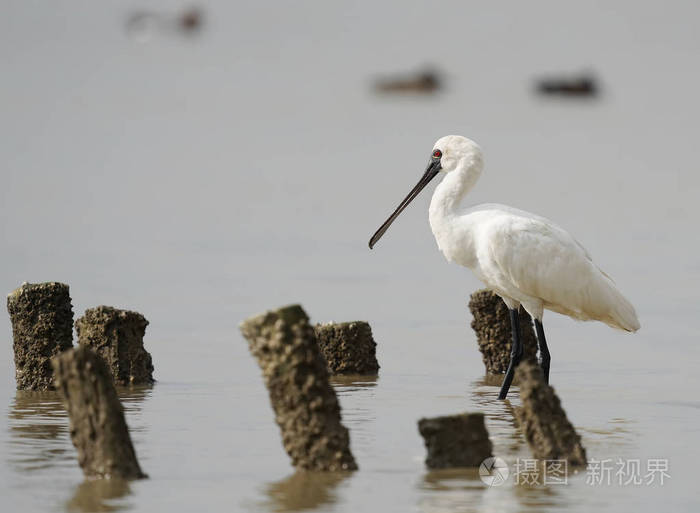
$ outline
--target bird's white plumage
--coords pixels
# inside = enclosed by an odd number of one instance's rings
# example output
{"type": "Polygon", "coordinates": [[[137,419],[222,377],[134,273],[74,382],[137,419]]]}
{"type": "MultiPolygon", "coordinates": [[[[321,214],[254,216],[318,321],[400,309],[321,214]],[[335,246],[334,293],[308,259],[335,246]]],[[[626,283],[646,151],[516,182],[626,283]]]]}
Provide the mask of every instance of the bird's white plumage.
{"type": "Polygon", "coordinates": [[[521,305],[534,317],[541,320],[544,308],[582,320],[599,320],[613,327],[635,332],[640,326],[634,308],[619,291],[611,279],[595,265],[586,250],[567,232],[548,219],[504,205],[492,204],[481,205],[465,210],[460,209],[460,202],[480,177],[483,165],[481,150],[474,142],[460,136],[446,136],[437,141],[434,147],[442,152],[441,165],[446,175],[434,192],[429,211],[430,224],[439,248],[448,260],[470,268],[488,287],[501,296],[511,309],[521,305]]]}

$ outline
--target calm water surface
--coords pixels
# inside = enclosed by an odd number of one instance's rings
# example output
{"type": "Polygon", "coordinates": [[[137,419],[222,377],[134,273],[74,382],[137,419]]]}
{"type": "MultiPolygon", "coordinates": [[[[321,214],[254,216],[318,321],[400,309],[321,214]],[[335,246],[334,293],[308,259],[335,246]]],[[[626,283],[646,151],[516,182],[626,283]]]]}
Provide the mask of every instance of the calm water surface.
{"type": "Polygon", "coordinates": [[[76,318],[88,307],[104,304],[139,310],[150,320],[145,343],[153,356],[158,382],[153,388],[120,390],[137,453],[150,479],[131,483],[83,481],[69,437],[67,419],[55,394],[15,392],[9,317],[3,313],[6,345],[0,356],[0,492],[4,511],[420,511],[698,511],[696,479],[700,422],[698,329],[700,178],[697,172],[698,92],[696,5],[678,2],[673,9],[636,2],[577,3],[536,2],[504,9],[487,2],[404,4],[297,2],[290,5],[206,3],[206,29],[194,39],[163,32],[144,45],[129,40],[124,31],[125,4],[57,6],[13,3],[1,21],[2,86],[0,290],[10,291],[24,281],[59,280],[70,284],[76,318]],[[426,218],[431,187],[413,204],[372,252],[366,240],[421,175],[435,138],[457,132],[478,140],[486,153],[486,171],[468,203],[503,202],[553,218],[579,239],[637,307],[643,330],[631,335],[549,314],[544,318],[552,353],[552,381],[592,460],[667,460],[670,478],[662,485],[589,484],[586,471],[569,476],[568,484],[516,485],[512,475],[503,486],[486,487],[474,472],[429,472],[416,422],[420,417],[483,410],[496,454],[512,465],[530,454],[512,420],[517,393],[507,402],[496,401],[498,385],[485,379],[466,304],[469,293],[481,286],[468,271],[446,263],[435,247],[426,218]],[[290,302],[301,302],[314,321],[366,319],[373,325],[381,368],[379,379],[354,378],[335,381],[360,471],[348,475],[294,473],[283,450],[259,371],[236,327],[244,317],[290,302]],[[447,89],[434,97],[375,97],[371,77],[430,63],[447,72],[447,89]],[[603,95],[595,101],[553,101],[534,96],[532,78],[553,71],[577,71],[588,66],[600,74],[603,95]]]}

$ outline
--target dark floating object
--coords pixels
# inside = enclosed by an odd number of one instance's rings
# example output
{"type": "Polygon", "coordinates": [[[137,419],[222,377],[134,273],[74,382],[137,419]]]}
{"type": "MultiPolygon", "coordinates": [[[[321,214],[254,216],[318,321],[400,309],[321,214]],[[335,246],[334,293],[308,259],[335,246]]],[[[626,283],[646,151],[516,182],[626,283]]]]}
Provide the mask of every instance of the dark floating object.
{"type": "Polygon", "coordinates": [[[107,306],[99,306],[85,311],[85,315],[77,320],[75,324],[79,345],[91,347],[108,364],[116,385],[138,385],[154,383],[152,357],[145,349],[143,343],[146,328],[149,323],[144,316],[137,312],[122,310],[107,306]]]}
{"type": "Polygon", "coordinates": [[[429,468],[477,467],[487,458],[492,456],[492,444],[489,438],[484,422],[484,415],[480,413],[465,413],[456,415],[420,419],[418,423],[419,432],[423,437],[428,452],[425,462],[429,468]]]}
{"type": "Polygon", "coordinates": [[[138,11],[130,14],[127,19],[125,26],[128,36],[132,39],[138,42],[146,42],[150,40],[156,32],[160,30],[163,21],[161,16],[153,12],[142,11],[138,11]]]}
{"type": "Polygon", "coordinates": [[[594,76],[587,74],[578,77],[562,78],[556,78],[552,77],[539,79],[537,83],[537,90],[540,94],[545,95],[573,96],[580,97],[596,97],[599,93],[599,87],[594,76]]]}
{"type": "Polygon", "coordinates": [[[150,11],[137,11],[133,12],[127,17],[126,24],[126,30],[128,35],[133,39],[139,42],[145,42],[149,40],[158,32],[177,32],[188,35],[201,31],[204,23],[204,13],[202,9],[195,7],[191,7],[183,12],[175,15],[160,12],[150,11]]]}
{"type": "Polygon", "coordinates": [[[189,33],[194,32],[202,28],[203,22],[203,12],[198,8],[190,8],[180,15],[179,20],[179,25],[182,31],[189,33]]]}
{"type": "Polygon", "coordinates": [[[546,460],[567,460],[570,466],[583,466],[587,465],[586,452],[581,444],[581,440],[574,427],[569,421],[558,397],[551,386],[545,383],[541,368],[533,362],[521,362],[516,370],[516,377],[519,381],[522,406],[515,410],[517,419],[535,458],[546,460]]]}
{"type": "Polygon", "coordinates": [[[283,444],[295,467],[308,470],[329,471],[356,470],[357,465],[349,447],[349,432],[341,423],[341,411],[335,391],[330,385],[327,367],[319,349],[314,331],[304,310],[298,305],[291,305],[250,318],[241,323],[240,330],[248,342],[250,351],[257,360],[262,372],[275,415],[275,419],[281,430],[283,444]]]}
{"type": "Polygon", "coordinates": [[[7,307],[12,323],[16,383],[19,390],[54,390],[51,358],[72,347],[73,314],[68,284],[54,282],[34,284],[25,283],[7,296],[7,307]]]}
{"type": "MultiPolygon", "coordinates": [[[[476,334],[479,347],[487,373],[494,374],[502,374],[506,372],[510,361],[510,354],[512,343],[512,332],[508,308],[500,297],[488,289],[482,289],[470,295],[469,308],[473,317],[471,325],[476,334]]],[[[521,307],[519,311],[521,339],[523,346],[523,361],[536,361],[537,349],[537,342],[531,316],[521,307]]]]}
{"type": "Polygon", "coordinates": [[[443,88],[443,79],[440,73],[430,67],[412,74],[378,79],[375,83],[375,90],[380,93],[386,93],[390,94],[399,93],[424,94],[432,94],[443,88]]]}
{"type": "Polygon", "coordinates": [[[71,439],[78,452],[78,461],[86,477],[91,478],[110,478],[135,479],[147,477],[141,470],[130,438],[122,407],[117,395],[109,369],[101,358],[87,347],[80,347],[62,353],[53,360],[57,388],[60,390],[69,415],[71,439]]]}
{"type": "Polygon", "coordinates": [[[314,326],[319,348],[326,361],[330,373],[334,375],[345,374],[376,375],[379,369],[379,365],[376,358],[376,343],[373,338],[370,325],[364,321],[318,324],[314,326]]]}

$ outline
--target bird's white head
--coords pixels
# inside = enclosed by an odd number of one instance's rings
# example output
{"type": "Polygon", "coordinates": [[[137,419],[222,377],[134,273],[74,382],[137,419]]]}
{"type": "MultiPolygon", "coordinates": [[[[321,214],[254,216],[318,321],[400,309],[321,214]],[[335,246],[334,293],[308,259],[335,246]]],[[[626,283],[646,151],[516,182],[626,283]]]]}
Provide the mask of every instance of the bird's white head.
{"type": "Polygon", "coordinates": [[[433,148],[432,158],[439,158],[441,170],[447,173],[457,170],[464,170],[476,175],[477,179],[483,168],[483,159],[480,147],[473,141],[465,137],[458,135],[447,135],[437,140],[433,148]]]}
{"type": "Polygon", "coordinates": [[[480,176],[483,166],[482,152],[477,144],[466,137],[455,135],[450,135],[440,138],[435,144],[427,168],[418,183],[392,214],[370,239],[369,245],[371,249],[402,211],[441,170],[447,173],[456,172],[465,173],[461,180],[466,184],[473,184],[480,176]]]}

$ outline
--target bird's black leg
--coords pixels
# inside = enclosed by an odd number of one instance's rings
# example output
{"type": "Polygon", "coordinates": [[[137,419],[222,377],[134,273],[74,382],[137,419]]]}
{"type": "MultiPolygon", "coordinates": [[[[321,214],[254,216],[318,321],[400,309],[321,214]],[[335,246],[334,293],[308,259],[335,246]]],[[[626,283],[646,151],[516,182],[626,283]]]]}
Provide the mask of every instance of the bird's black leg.
{"type": "Polygon", "coordinates": [[[509,365],[500,391],[499,398],[502,400],[506,398],[508,392],[514,376],[515,369],[519,363],[523,354],[523,350],[520,338],[519,316],[518,309],[509,309],[512,333],[512,344],[509,365]]]}
{"type": "Polygon", "coordinates": [[[534,320],[540,354],[540,363],[544,376],[545,382],[549,384],[549,374],[551,358],[546,341],[542,323],[536,319],[534,320]]]}

